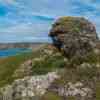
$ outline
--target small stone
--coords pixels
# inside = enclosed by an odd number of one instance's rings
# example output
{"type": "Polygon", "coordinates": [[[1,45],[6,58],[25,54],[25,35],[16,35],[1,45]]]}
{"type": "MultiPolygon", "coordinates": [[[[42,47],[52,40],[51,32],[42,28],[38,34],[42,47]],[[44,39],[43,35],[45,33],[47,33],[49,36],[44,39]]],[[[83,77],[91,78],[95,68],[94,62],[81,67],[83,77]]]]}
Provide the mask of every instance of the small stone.
{"type": "Polygon", "coordinates": [[[9,100],[15,100],[12,98],[23,98],[27,97],[28,98],[36,96],[42,96],[46,91],[46,90],[51,84],[55,79],[59,78],[58,74],[56,73],[58,72],[49,72],[49,73],[45,75],[31,76],[26,77],[22,79],[19,79],[13,82],[12,85],[9,85],[1,89],[3,94],[2,94],[5,98],[6,96],[7,98],[8,94],[11,99],[9,100]],[[14,97],[11,96],[14,94],[14,97]]]}
{"type": "Polygon", "coordinates": [[[80,82],[77,82],[75,85],[75,87],[82,87],[84,85],[80,82]]]}

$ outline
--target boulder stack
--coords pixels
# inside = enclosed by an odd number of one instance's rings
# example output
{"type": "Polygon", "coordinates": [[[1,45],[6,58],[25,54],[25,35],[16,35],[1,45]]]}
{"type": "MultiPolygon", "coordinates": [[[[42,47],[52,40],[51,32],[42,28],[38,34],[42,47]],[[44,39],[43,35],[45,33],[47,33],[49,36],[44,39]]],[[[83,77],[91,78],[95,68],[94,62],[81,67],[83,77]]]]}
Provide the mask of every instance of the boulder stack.
{"type": "Polygon", "coordinates": [[[53,44],[60,50],[64,49],[63,50],[64,52],[67,57],[78,56],[83,56],[85,55],[95,47],[96,43],[96,42],[98,39],[95,27],[93,24],[86,19],[82,17],[62,17],[60,18],[54,23],[50,32],[49,35],[52,39],[53,40],[53,44]]]}

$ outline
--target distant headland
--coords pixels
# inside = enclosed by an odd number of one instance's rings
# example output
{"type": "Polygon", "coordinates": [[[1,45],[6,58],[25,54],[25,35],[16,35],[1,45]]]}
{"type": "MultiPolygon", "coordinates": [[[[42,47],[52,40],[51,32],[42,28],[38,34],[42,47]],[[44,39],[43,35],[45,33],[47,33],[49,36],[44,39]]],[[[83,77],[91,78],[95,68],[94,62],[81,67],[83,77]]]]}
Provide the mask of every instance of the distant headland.
{"type": "Polygon", "coordinates": [[[43,44],[47,44],[45,43],[41,43],[37,42],[39,43],[26,42],[19,42],[17,43],[0,43],[0,49],[4,49],[15,48],[35,48],[43,44]]]}

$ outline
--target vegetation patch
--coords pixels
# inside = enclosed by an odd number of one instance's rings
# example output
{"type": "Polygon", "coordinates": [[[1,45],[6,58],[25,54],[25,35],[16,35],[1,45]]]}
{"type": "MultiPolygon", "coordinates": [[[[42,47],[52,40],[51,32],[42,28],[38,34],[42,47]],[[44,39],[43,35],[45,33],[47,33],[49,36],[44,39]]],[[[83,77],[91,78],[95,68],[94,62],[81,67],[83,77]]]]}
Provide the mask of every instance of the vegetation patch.
{"type": "MultiPolygon", "coordinates": [[[[64,68],[65,65],[64,56],[63,56],[58,52],[56,53],[52,53],[51,55],[47,54],[43,54],[42,57],[40,53],[40,57],[36,58],[33,59],[32,64],[32,68],[33,74],[37,75],[41,74],[45,74],[51,71],[53,71],[57,69],[64,68]]],[[[48,52],[50,52],[49,50],[48,52]]]]}
{"type": "Polygon", "coordinates": [[[0,59],[0,87],[6,85],[4,84],[8,84],[10,83],[14,80],[14,76],[13,78],[12,76],[15,70],[19,68],[19,65],[23,63],[25,61],[29,59],[32,59],[34,57],[32,52],[28,52],[26,53],[20,54],[12,57],[4,58],[0,59]]]}
{"type": "Polygon", "coordinates": [[[76,100],[75,97],[71,96],[70,97],[69,95],[68,100],[76,100]]]}
{"type": "Polygon", "coordinates": [[[62,97],[59,96],[55,93],[51,92],[47,92],[41,99],[42,100],[63,100],[62,97]]]}
{"type": "MultiPolygon", "coordinates": [[[[55,48],[53,49],[54,48],[50,49],[49,47],[49,50],[47,45],[42,47],[36,51],[24,53],[11,57],[5,58],[0,59],[0,87],[4,86],[4,85],[12,83],[14,80],[19,78],[23,78],[25,76],[21,77],[20,76],[19,74],[18,77],[14,77],[14,73],[17,69],[21,69],[19,68],[22,63],[26,62],[31,59],[32,61],[32,75],[46,74],[47,73],[51,71],[53,71],[59,68],[63,68],[65,65],[64,56],[61,55],[55,48]]],[[[28,68],[28,65],[27,66],[28,68]]]]}
{"type": "Polygon", "coordinates": [[[97,82],[96,87],[96,100],[100,100],[100,82],[97,82]]]}

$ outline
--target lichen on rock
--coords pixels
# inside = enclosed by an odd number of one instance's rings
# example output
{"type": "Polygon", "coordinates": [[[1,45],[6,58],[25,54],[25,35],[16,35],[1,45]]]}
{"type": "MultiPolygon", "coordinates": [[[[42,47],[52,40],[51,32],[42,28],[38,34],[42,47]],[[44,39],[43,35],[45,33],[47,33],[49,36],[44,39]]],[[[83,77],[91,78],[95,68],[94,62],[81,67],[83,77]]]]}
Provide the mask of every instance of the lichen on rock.
{"type": "Polygon", "coordinates": [[[96,42],[98,39],[95,27],[93,24],[86,19],[82,17],[62,17],[58,19],[53,25],[51,30],[49,34],[50,37],[52,37],[53,42],[56,47],[60,50],[63,49],[66,56],[68,57],[79,56],[83,56],[85,55],[95,47],[96,43],[96,42]]]}
{"type": "Polygon", "coordinates": [[[0,89],[1,94],[0,95],[1,98],[6,98],[4,99],[0,99],[1,100],[34,100],[32,99],[36,100],[38,100],[33,98],[38,97],[39,97],[45,94],[46,90],[51,84],[54,80],[59,78],[59,74],[58,76],[57,72],[49,72],[49,73],[45,75],[29,76],[26,77],[22,79],[15,80],[12,84],[13,85],[8,85],[0,89]]]}

